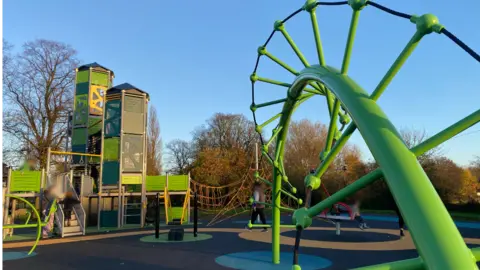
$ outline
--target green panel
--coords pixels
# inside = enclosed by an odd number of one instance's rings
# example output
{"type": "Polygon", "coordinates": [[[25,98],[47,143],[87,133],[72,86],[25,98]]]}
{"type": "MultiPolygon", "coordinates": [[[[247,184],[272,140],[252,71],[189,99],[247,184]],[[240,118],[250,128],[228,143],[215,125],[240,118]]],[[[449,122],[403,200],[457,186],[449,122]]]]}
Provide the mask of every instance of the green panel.
{"type": "Polygon", "coordinates": [[[111,211],[101,211],[100,214],[100,226],[103,227],[117,227],[118,225],[118,210],[115,210],[111,211]]]}
{"type": "Polygon", "coordinates": [[[122,160],[122,170],[126,172],[139,172],[143,171],[143,142],[144,144],[143,136],[139,135],[133,135],[127,134],[123,136],[123,144],[122,153],[123,151],[122,160]]]}
{"type": "Polygon", "coordinates": [[[106,108],[105,115],[105,137],[109,137],[120,136],[120,129],[121,129],[120,125],[121,109],[121,101],[119,100],[113,100],[111,101],[107,101],[105,105],[105,110],[106,108]]]}
{"type": "Polygon", "coordinates": [[[72,135],[72,145],[73,145],[87,144],[87,132],[86,128],[77,128],[73,130],[72,135]]]}
{"type": "Polygon", "coordinates": [[[83,125],[87,124],[88,114],[88,94],[84,94],[80,95],[76,95],[74,99],[74,125],[83,125]]]}
{"type": "Polygon", "coordinates": [[[123,174],[122,177],[122,184],[133,185],[143,184],[142,183],[142,176],[137,174],[123,174]]]}
{"type": "Polygon", "coordinates": [[[124,111],[128,112],[139,113],[143,113],[144,111],[145,102],[144,97],[137,97],[126,95],[124,98],[125,105],[124,106],[124,111]]]}
{"type": "Polygon", "coordinates": [[[108,74],[104,73],[96,72],[92,72],[92,75],[91,84],[99,85],[108,87],[109,85],[109,83],[108,74]]]}
{"type": "Polygon", "coordinates": [[[119,159],[119,137],[115,137],[113,138],[104,139],[104,147],[103,152],[105,162],[106,161],[118,161],[119,159]]]}
{"type": "Polygon", "coordinates": [[[144,119],[144,114],[142,113],[137,113],[125,111],[123,115],[124,121],[124,132],[126,133],[139,134],[144,134],[146,127],[144,119]]]}
{"type": "Polygon", "coordinates": [[[166,180],[166,176],[162,175],[157,175],[159,176],[146,176],[146,191],[163,191],[165,188],[166,180]]]}
{"type": "Polygon", "coordinates": [[[77,84],[79,83],[83,83],[87,82],[88,84],[89,78],[89,70],[85,70],[87,71],[81,71],[77,73],[77,84]]]}
{"type": "MultiPolygon", "coordinates": [[[[79,145],[72,145],[72,152],[81,153],[85,153],[86,151],[86,144],[81,144],[79,145]]],[[[73,163],[76,164],[84,164],[86,160],[84,159],[87,157],[75,155],[73,157],[72,155],[73,163]]]]}
{"type": "Polygon", "coordinates": [[[103,166],[102,177],[102,181],[103,185],[114,185],[118,184],[119,176],[119,162],[113,161],[109,161],[111,162],[104,162],[103,166]]]}
{"type": "Polygon", "coordinates": [[[168,190],[171,191],[185,191],[189,189],[189,183],[188,175],[169,175],[168,178],[168,190]]]}
{"type": "Polygon", "coordinates": [[[78,83],[76,86],[76,90],[75,95],[81,95],[88,94],[89,90],[89,83],[87,82],[83,82],[85,83],[78,83]]]}
{"type": "Polygon", "coordinates": [[[141,192],[142,185],[140,184],[134,184],[126,186],[126,192],[141,192]]]}
{"type": "Polygon", "coordinates": [[[172,221],[174,219],[181,219],[182,217],[182,213],[183,207],[171,207],[169,210],[168,217],[169,221],[172,221]]]}
{"type": "Polygon", "coordinates": [[[10,192],[39,192],[41,184],[41,171],[12,171],[11,174],[10,192]]]}
{"type": "Polygon", "coordinates": [[[100,116],[96,117],[92,116],[90,116],[88,120],[88,134],[90,135],[95,134],[101,132],[102,128],[102,117],[100,116]]]}

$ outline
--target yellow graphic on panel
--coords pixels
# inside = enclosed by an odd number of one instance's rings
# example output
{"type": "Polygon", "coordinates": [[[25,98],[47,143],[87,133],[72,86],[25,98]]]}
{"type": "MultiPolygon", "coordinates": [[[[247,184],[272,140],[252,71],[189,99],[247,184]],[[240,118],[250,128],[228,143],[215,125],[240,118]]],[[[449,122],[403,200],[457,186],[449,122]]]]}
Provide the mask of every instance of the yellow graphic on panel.
{"type": "Polygon", "coordinates": [[[102,115],[104,104],[104,95],[106,91],[106,87],[103,86],[91,85],[90,90],[89,102],[90,104],[90,114],[95,115],[102,115]]]}

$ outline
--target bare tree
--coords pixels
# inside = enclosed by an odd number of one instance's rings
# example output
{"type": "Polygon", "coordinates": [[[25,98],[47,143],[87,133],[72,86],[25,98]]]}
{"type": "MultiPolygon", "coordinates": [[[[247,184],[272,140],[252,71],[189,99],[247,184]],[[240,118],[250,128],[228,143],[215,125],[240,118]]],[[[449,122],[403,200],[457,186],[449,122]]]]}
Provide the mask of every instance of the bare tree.
{"type": "Polygon", "coordinates": [[[3,78],[4,112],[3,131],[17,138],[22,142],[16,149],[27,148],[31,157],[36,159],[41,167],[45,166],[48,146],[54,149],[60,148],[67,135],[66,128],[68,113],[72,106],[73,91],[75,68],[78,64],[76,57],[76,51],[69,45],[53,41],[41,39],[24,43],[22,52],[17,55],[11,55],[8,47],[4,53],[7,57],[3,62],[4,67],[3,78]]]}
{"type": "Polygon", "coordinates": [[[160,134],[160,125],[158,120],[156,108],[152,105],[150,108],[148,117],[147,140],[147,175],[157,175],[161,174],[162,170],[162,142],[160,134]]]}
{"type": "Polygon", "coordinates": [[[186,174],[189,170],[193,161],[193,153],[191,145],[189,142],[182,140],[177,139],[170,142],[166,145],[167,150],[170,157],[169,159],[170,167],[169,172],[176,174],[186,174]]]}
{"type": "MultiPolygon", "coordinates": [[[[408,148],[410,149],[418,145],[427,139],[428,139],[428,136],[425,130],[417,130],[404,128],[399,131],[401,136],[403,139],[408,148]]],[[[431,160],[437,157],[441,156],[441,147],[437,147],[430,150],[418,157],[419,162],[423,165],[429,160],[431,160]]]]}

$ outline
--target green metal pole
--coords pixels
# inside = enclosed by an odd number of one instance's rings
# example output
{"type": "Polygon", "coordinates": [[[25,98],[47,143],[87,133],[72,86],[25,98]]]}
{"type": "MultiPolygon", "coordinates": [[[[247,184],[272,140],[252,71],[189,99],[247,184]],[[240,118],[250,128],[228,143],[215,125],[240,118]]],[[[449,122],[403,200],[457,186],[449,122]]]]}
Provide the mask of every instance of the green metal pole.
{"type": "Polygon", "coordinates": [[[372,266],[368,266],[359,268],[355,268],[354,270],[424,270],[425,266],[422,259],[420,258],[412,258],[414,259],[410,259],[393,262],[376,265],[372,266]]]}
{"type": "Polygon", "coordinates": [[[280,196],[277,196],[280,192],[282,181],[282,177],[279,172],[280,171],[275,167],[274,174],[274,178],[275,180],[273,186],[273,193],[272,216],[272,261],[275,265],[280,263],[280,205],[281,201],[280,200],[280,196]]]}

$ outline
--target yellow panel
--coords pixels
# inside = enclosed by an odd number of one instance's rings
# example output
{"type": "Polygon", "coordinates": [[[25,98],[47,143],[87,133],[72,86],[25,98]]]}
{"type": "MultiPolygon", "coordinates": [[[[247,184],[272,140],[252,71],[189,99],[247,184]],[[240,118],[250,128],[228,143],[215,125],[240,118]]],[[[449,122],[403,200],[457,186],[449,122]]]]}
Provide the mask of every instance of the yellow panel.
{"type": "Polygon", "coordinates": [[[95,115],[102,115],[104,104],[104,96],[106,91],[106,87],[103,86],[91,85],[90,89],[89,100],[90,110],[90,114],[95,115]]]}
{"type": "Polygon", "coordinates": [[[123,174],[122,177],[122,184],[142,184],[142,175],[137,174],[133,174],[127,175],[128,174],[123,174]]]}

